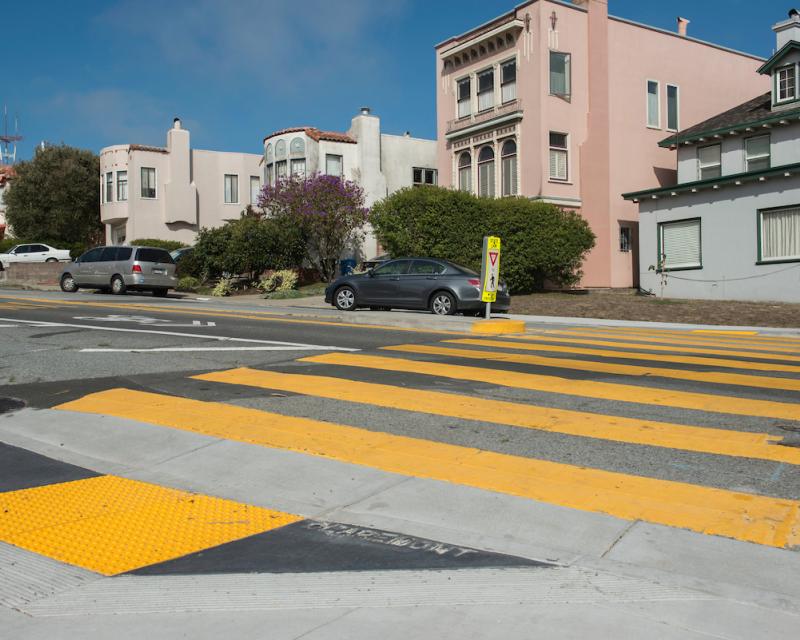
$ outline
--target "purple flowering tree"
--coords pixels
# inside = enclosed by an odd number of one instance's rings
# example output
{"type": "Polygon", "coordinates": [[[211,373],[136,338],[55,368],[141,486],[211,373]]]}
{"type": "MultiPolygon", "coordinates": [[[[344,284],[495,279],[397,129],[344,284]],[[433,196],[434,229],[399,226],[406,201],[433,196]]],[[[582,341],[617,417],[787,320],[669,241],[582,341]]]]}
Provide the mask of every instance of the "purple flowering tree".
{"type": "Polygon", "coordinates": [[[369,211],[364,205],[364,193],[362,188],[354,182],[334,176],[315,174],[305,178],[295,176],[278,180],[275,185],[265,185],[261,191],[258,203],[271,217],[286,218],[304,230],[307,237],[306,260],[318,270],[325,282],[335,279],[337,262],[348,248],[354,251],[360,246],[364,236],[362,229],[368,220],[369,211]]]}

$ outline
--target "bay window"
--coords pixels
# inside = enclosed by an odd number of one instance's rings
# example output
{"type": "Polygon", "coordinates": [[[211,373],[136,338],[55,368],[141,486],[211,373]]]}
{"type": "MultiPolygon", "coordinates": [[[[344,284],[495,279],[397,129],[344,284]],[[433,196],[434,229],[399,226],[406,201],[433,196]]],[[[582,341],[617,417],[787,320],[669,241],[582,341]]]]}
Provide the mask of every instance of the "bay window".
{"type": "Polygon", "coordinates": [[[488,69],[478,74],[478,112],[490,109],[494,106],[494,69],[488,69]]]}
{"type": "Polygon", "coordinates": [[[471,78],[465,78],[457,82],[457,96],[458,118],[463,118],[471,115],[472,110],[471,101],[471,78]]]}
{"type": "Polygon", "coordinates": [[[511,60],[501,64],[501,100],[503,104],[515,100],[517,96],[516,89],[516,60],[511,60]]]}

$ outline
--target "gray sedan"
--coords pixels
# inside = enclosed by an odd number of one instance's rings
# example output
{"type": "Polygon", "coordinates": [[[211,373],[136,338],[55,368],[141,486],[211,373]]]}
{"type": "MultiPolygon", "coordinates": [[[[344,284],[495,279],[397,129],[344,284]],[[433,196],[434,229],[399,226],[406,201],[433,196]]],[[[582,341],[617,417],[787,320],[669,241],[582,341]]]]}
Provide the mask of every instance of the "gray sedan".
{"type": "MultiPolygon", "coordinates": [[[[480,276],[470,269],[445,260],[426,258],[399,258],[382,263],[379,267],[362,274],[353,274],[339,278],[326,288],[324,300],[342,310],[354,310],[360,307],[388,310],[393,308],[404,309],[428,309],[436,315],[450,315],[458,312],[477,315],[486,308],[480,299],[480,276]]],[[[505,283],[501,282],[497,295],[497,301],[492,304],[492,310],[503,312],[510,308],[510,297],[505,283]]]]}

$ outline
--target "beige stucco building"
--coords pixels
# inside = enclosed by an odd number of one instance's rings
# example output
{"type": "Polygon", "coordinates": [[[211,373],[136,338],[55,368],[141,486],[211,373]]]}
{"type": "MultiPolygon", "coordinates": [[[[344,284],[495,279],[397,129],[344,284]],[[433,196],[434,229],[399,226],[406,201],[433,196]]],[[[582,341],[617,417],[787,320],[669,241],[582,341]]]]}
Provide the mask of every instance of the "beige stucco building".
{"type": "Polygon", "coordinates": [[[183,129],[178,118],[168,132],[166,147],[153,147],[133,144],[105,147],[100,153],[101,220],[105,224],[107,244],[120,244],[142,238],[154,238],[179,241],[191,244],[200,228],[220,226],[226,221],[238,218],[247,205],[254,203],[261,186],[261,156],[257,154],[222,152],[191,149],[189,130],[183,129]]]}
{"type": "MultiPolygon", "coordinates": [[[[322,131],[313,127],[294,127],[275,132],[264,139],[264,180],[272,185],[280,178],[291,175],[306,176],[316,173],[335,175],[358,183],[364,191],[366,207],[370,207],[377,201],[402,188],[427,184],[434,185],[438,183],[436,140],[413,138],[410,134],[394,135],[382,133],[379,118],[366,106],[353,118],[348,132],[322,131]]],[[[368,226],[360,257],[370,258],[382,252],[371,230],[368,226]]]]}

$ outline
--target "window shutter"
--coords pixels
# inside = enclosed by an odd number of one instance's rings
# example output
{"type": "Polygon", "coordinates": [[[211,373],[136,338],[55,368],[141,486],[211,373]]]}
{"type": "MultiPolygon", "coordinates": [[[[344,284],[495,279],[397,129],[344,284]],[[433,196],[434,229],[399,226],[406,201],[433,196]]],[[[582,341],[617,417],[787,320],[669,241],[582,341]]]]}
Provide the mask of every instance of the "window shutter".
{"type": "Polygon", "coordinates": [[[665,256],[664,266],[671,269],[702,266],[701,261],[700,220],[691,220],[672,223],[665,223],[661,225],[662,235],[661,251],[665,256]]]}

